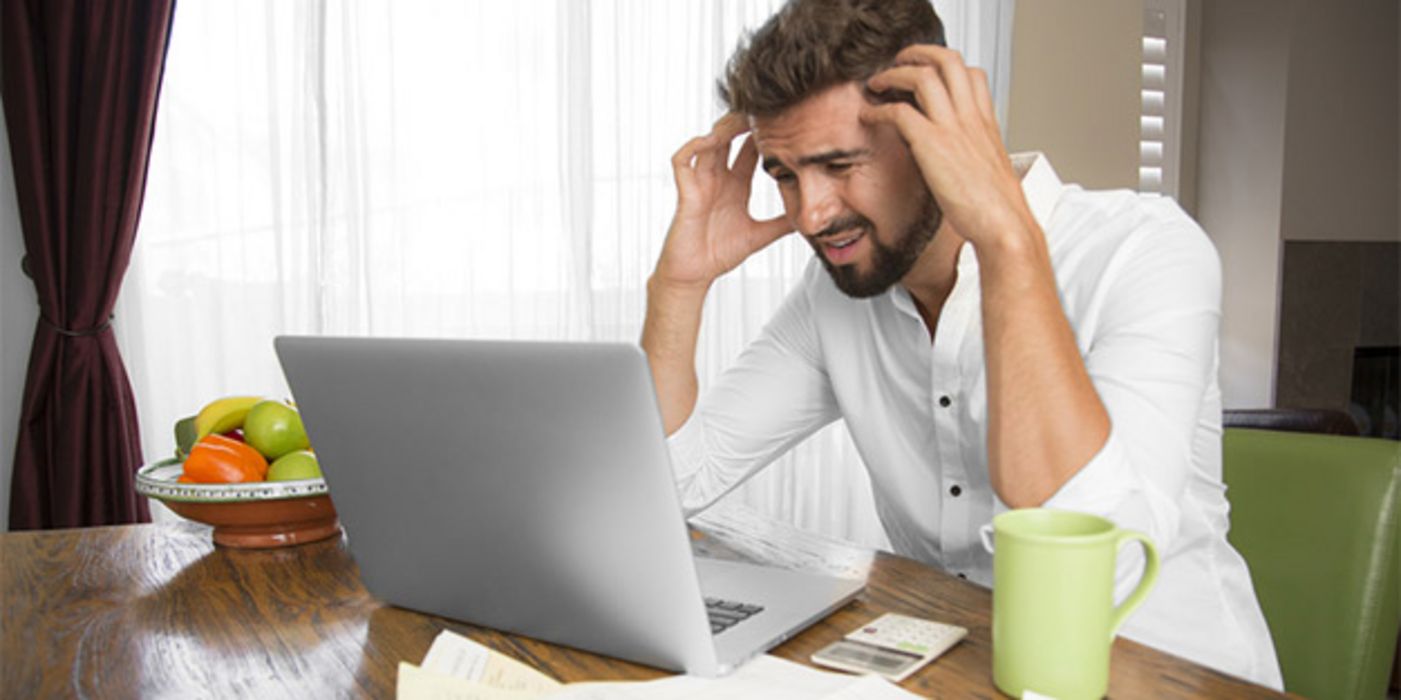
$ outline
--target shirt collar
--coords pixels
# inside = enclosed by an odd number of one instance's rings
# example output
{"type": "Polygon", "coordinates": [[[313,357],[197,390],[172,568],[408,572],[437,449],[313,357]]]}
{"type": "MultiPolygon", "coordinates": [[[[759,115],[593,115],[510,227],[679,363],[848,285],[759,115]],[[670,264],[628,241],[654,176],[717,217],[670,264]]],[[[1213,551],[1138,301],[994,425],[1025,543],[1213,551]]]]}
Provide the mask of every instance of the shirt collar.
{"type": "Polygon", "coordinates": [[[1011,155],[1011,162],[1014,170],[1021,179],[1022,188],[1034,218],[1044,231],[1050,232],[1049,222],[1055,207],[1062,193],[1064,186],[1045,155],[1040,152],[1033,151],[1011,155]]]}
{"type": "MultiPolygon", "coordinates": [[[[1042,230],[1049,237],[1049,222],[1064,186],[1045,155],[1040,151],[1011,154],[1010,158],[1014,171],[1020,179],[1023,192],[1033,216],[1042,230]]],[[[976,274],[977,260],[970,243],[965,242],[959,252],[957,260],[960,277],[965,278],[976,274]]]]}

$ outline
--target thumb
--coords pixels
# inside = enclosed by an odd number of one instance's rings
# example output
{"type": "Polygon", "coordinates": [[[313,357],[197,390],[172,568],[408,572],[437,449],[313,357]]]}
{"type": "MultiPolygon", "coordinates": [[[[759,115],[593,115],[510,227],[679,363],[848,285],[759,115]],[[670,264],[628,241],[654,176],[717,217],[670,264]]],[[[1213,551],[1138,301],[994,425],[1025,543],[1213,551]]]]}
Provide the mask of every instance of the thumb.
{"type": "Polygon", "coordinates": [[[756,244],[756,250],[767,246],[795,230],[789,219],[785,214],[773,218],[757,222],[753,232],[753,239],[756,244]]]}

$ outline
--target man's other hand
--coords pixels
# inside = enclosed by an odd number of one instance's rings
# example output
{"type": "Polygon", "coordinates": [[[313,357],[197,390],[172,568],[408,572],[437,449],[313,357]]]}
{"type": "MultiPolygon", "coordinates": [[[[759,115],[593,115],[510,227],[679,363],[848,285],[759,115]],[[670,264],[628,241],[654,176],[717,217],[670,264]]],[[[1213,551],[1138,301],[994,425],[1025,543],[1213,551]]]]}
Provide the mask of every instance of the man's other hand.
{"type": "Polygon", "coordinates": [[[785,216],[762,221],[755,220],[748,211],[753,176],[758,159],[758,150],[751,137],[746,137],[732,165],[728,162],[732,141],[750,130],[747,121],[742,114],[728,113],[717,122],[710,133],[690,140],[673,156],[672,163],[678,194],[677,209],[655,270],[653,284],[705,289],[717,278],[793,229],[785,216]]]}
{"type": "Polygon", "coordinates": [[[860,118],[867,124],[888,124],[897,129],[911,150],[928,186],[955,232],[981,249],[1035,229],[1035,222],[1000,136],[986,76],[981,69],[967,66],[958,52],[933,45],[913,45],[898,53],[894,66],[871,77],[866,87],[876,95],[892,92],[912,94],[917,107],[903,101],[884,101],[863,107],[860,118]]]}

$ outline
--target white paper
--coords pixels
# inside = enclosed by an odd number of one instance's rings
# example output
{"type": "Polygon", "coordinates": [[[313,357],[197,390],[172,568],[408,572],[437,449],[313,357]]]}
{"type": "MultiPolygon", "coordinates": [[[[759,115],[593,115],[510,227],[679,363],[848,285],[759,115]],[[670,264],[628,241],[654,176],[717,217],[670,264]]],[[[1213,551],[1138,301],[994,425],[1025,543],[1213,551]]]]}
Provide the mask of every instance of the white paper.
{"type": "Polygon", "coordinates": [[[902,700],[919,697],[877,676],[859,676],[826,672],[765,654],[755,659],[728,676],[720,678],[703,678],[692,676],[676,676],[649,682],[580,683],[566,685],[557,692],[543,696],[543,700],[699,700],[721,697],[731,700],[902,700]]]}
{"type": "Polygon", "coordinates": [[[561,684],[543,673],[461,635],[445,630],[435,639],[423,661],[422,668],[438,674],[474,682],[497,689],[528,691],[542,693],[558,689],[561,684]]]}
{"type": "Polygon", "coordinates": [[[467,638],[448,631],[443,631],[435,639],[421,664],[422,668],[443,675],[474,681],[481,677],[490,654],[490,649],[467,638]]]}
{"type": "Polygon", "coordinates": [[[401,662],[397,693],[400,700],[700,700],[718,697],[737,700],[901,700],[919,697],[876,675],[860,676],[824,671],[769,655],[761,655],[722,679],[682,675],[642,682],[591,682],[562,685],[536,670],[455,633],[444,631],[433,643],[420,668],[401,662]]]}
{"type": "Polygon", "coordinates": [[[901,700],[921,697],[916,694],[912,693],[880,676],[866,675],[836,692],[825,696],[822,700],[901,700]]]}
{"type": "Polygon", "coordinates": [[[458,677],[441,674],[415,666],[403,661],[399,666],[395,696],[400,700],[539,700],[541,692],[502,689],[458,677]]]}

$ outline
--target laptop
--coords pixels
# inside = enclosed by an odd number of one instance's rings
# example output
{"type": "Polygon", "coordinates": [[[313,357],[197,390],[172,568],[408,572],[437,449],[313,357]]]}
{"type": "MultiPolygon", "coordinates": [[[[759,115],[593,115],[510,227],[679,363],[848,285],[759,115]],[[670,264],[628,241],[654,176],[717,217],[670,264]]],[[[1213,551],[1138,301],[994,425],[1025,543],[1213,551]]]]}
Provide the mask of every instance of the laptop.
{"type": "Polygon", "coordinates": [[[629,344],[308,337],[277,337],[274,346],[322,468],[365,587],[389,604],[652,666],[706,676],[724,675],[842,606],[865,586],[859,581],[693,556],[645,354],[629,344]]]}

